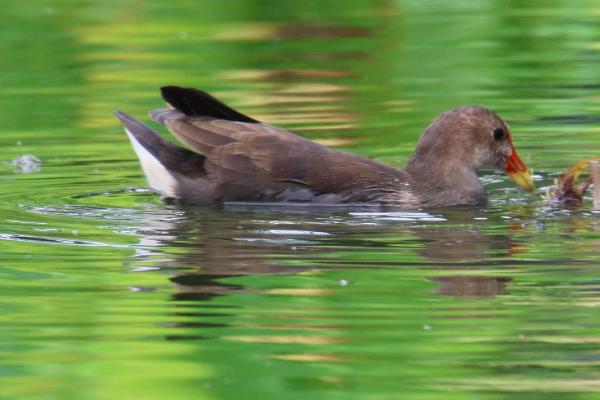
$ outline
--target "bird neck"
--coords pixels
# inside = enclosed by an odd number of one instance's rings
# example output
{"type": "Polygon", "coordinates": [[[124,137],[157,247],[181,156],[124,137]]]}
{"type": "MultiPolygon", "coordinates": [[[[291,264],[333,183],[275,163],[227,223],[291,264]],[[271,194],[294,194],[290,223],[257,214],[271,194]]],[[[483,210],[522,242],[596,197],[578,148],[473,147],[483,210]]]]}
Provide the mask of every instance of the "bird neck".
{"type": "Polygon", "coordinates": [[[448,205],[453,204],[470,204],[481,203],[485,201],[485,194],[483,186],[476,173],[475,169],[467,165],[461,164],[459,160],[454,160],[450,158],[445,160],[437,158],[424,156],[422,153],[417,158],[416,153],[406,166],[405,170],[409,175],[416,191],[425,203],[430,203],[435,199],[444,199],[440,202],[448,205]]]}

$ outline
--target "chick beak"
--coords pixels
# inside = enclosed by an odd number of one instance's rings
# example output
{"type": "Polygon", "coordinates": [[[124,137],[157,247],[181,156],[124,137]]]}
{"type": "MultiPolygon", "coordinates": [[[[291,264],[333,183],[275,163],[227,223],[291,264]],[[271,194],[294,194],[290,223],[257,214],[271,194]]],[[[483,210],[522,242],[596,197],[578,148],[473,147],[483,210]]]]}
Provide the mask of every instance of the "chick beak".
{"type": "Polygon", "coordinates": [[[510,156],[507,159],[505,170],[508,175],[513,179],[518,186],[527,191],[531,193],[535,190],[535,186],[533,180],[532,174],[526,167],[518,155],[513,145],[511,144],[512,151],[510,156]]]}

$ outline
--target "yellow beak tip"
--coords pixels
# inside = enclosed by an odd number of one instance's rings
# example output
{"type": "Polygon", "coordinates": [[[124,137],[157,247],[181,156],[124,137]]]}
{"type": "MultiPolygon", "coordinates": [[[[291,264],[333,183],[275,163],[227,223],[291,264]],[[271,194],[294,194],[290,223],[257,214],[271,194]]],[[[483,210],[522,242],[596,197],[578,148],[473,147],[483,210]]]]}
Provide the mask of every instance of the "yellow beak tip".
{"type": "Polygon", "coordinates": [[[530,171],[526,171],[522,172],[518,172],[510,173],[509,175],[515,182],[519,187],[528,192],[532,194],[535,190],[535,186],[532,175],[530,171]]]}

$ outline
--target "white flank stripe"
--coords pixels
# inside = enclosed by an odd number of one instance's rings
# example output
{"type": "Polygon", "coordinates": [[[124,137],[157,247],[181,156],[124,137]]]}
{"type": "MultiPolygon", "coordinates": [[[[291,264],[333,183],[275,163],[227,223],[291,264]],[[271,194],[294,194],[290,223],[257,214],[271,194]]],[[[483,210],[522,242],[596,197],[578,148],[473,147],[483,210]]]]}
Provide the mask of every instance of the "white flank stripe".
{"type": "Polygon", "coordinates": [[[140,161],[144,173],[149,183],[150,187],[168,197],[175,197],[175,193],[176,181],[172,174],[160,163],[158,159],[142,146],[131,132],[126,129],[125,130],[140,161]]]}

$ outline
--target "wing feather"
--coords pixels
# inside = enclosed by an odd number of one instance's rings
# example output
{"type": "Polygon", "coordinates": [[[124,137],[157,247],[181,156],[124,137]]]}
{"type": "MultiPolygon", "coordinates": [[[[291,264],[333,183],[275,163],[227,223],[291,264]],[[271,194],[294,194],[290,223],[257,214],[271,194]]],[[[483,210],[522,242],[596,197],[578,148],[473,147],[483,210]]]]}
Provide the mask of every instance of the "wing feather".
{"type": "Polygon", "coordinates": [[[406,178],[401,171],[360,156],[335,150],[305,139],[286,130],[262,123],[254,123],[217,119],[205,116],[189,116],[173,110],[153,113],[167,128],[170,132],[191,149],[206,156],[205,169],[208,177],[215,185],[215,196],[225,201],[244,200],[277,200],[281,193],[293,191],[309,191],[311,197],[323,194],[338,194],[346,201],[368,201],[377,190],[395,181],[406,178]]]}

